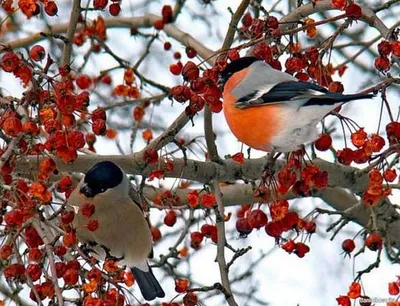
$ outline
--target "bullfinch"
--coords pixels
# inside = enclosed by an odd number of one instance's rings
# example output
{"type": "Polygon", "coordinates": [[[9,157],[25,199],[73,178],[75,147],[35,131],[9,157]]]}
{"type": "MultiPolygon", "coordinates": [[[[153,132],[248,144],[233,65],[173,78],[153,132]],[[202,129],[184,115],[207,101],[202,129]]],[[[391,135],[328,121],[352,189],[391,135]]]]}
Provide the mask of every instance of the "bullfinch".
{"type": "Polygon", "coordinates": [[[219,84],[223,89],[223,110],[228,124],[232,132],[239,140],[252,148],[268,152],[274,151],[279,152],[288,152],[297,150],[304,144],[316,140],[319,134],[316,126],[326,115],[339,106],[348,101],[374,97],[370,94],[358,94],[344,95],[339,93],[331,92],[324,88],[312,83],[300,81],[291,75],[275,69],[260,59],[249,56],[230,62],[220,75],[219,84]]]}
{"type": "Polygon", "coordinates": [[[152,254],[152,241],[151,232],[140,206],[129,197],[130,183],[124,171],[111,161],[104,161],[96,164],[87,172],[70,196],[67,203],[76,213],[73,223],[78,238],[82,243],[86,243],[90,246],[94,256],[103,261],[107,255],[120,259],[120,263],[131,268],[143,296],[147,300],[152,300],[159,296],[164,298],[165,294],[148,264],[148,259],[152,254]],[[94,205],[94,213],[89,217],[81,212],[88,203],[94,205]],[[87,226],[89,220],[98,220],[99,227],[93,231],[89,230],[87,226]]]}

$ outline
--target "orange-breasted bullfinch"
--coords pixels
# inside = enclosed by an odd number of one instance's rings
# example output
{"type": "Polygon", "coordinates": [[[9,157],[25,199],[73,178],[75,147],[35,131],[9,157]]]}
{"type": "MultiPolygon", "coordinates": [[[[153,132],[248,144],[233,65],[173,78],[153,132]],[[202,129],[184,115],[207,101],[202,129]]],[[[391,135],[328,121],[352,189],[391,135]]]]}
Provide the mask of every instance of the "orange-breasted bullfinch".
{"type": "Polygon", "coordinates": [[[132,200],[129,195],[130,184],[126,174],[119,166],[109,161],[104,161],[96,164],[87,172],[69,198],[67,203],[70,209],[74,209],[76,213],[73,223],[78,239],[83,243],[89,244],[93,256],[103,261],[107,255],[120,259],[120,263],[131,268],[143,296],[147,300],[152,300],[159,296],[164,298],[165,294],[148,264],[148,258],[152,256],[152,239],[149,226],[139,205],[132,200]],[[95,211],[90,217],[82,212],[86,203],[93,204],[95,211]],[[97,229],[93,231],[89,230],[87,225],[90,220],[97,220],[99,225],[97,229]]]}
{"type": "Polygon", "coordinates": [[[221,74],[219,82],[223,89],[223,108],[228,125],[235,136],[242,142],[252,148],[264,151],[288,152],[297,150],[304,144],[316,140],[318,136],[318,130],[316,126],[326,115],[339,106],[348,101],[374,97],[370,94],[360,94],[344,95],[339,93],[331,92],[324,88],[312,83],[300,81],[288,73],[276,70],[262,60],[250,56],[241,58],[228,64],[221,74]]]}

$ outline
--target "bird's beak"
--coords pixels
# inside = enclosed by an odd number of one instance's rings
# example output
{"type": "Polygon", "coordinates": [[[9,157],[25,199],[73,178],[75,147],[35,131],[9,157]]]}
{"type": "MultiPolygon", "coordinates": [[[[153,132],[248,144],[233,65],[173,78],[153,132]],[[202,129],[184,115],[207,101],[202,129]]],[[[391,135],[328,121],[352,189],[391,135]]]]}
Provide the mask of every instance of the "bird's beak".
{"type": "Polygon", "coordinates": [[[80,191],[80,193],[84,194],[87,198],[93,198],[95,195],[94,191],[88,186],[89,185],[85,183],[81,186],[80,191]]]}

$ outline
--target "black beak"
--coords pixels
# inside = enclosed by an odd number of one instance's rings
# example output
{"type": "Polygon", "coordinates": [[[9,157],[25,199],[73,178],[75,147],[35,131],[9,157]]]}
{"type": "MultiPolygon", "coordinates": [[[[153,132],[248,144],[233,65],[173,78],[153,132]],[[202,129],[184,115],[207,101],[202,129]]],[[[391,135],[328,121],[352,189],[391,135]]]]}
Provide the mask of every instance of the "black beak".
{"type": "Polygon", "coordinates": [[[81,186],[80,191],[80,193],[84,194],[87,198],[92,198],[97,194],[87,185],[89,184],[85,183],[81,186]]]}

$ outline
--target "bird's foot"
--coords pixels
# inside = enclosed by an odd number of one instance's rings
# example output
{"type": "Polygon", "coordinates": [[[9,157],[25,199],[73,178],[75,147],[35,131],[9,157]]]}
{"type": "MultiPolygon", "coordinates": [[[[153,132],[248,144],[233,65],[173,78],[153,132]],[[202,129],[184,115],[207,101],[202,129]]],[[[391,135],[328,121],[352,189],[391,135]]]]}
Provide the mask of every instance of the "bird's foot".
{"type": "Polygon", "coordinates": [[[106,254],[106,258],[104,259],[109,260],[117,261],[117,262],[125,258],[124,257],[124,256],[117,257],[111,254],[110,249],[107,247],[103,245],[100,245],[103,249],[106,254]]]}
{"type": "Polygon", "coordinates": [[[261,180],[264,185],[269,185],[271,179],[274,178],[275,172],[275,167],[276,161],[281,154],[281,153],[273,151],[271,151],[267,156],[262,168],[263,168],[263,170],[261,176],[261,180]]]}

